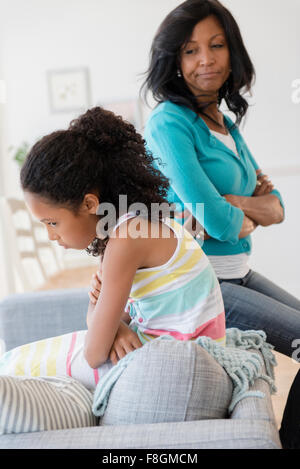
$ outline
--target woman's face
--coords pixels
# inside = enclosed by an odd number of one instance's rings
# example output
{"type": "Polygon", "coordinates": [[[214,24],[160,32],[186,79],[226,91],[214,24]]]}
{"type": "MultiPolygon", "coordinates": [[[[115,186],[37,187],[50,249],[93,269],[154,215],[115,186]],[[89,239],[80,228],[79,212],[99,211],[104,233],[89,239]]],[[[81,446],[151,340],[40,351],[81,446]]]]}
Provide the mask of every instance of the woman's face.
{"type": "Polygon", "coordinates": [[[224,30],[216,17],[212,15],[201,21],[196,25],[188,42],[182,48],[180,57],[181,73],[188,87],[195,96],[203,95],[208,96],[212,95],[215,96],[228,78],[230,74],[230,54],[224,30]]]}
{"type": "Polygon", "coordinates": [[[97,197],[93,194],[87,194],[77,216],[71,210],[51,204],[35,194],[29,192],[25,192],[24,197],[26,204],[33,216],[43,223],[44,223],[48,232],[49,241],[57,241],[59,245],[66,249],[69,248],[81,250],[86,249],[96,237],[96,226],[99,218],[96,213],[99,202],[97,197]]]}

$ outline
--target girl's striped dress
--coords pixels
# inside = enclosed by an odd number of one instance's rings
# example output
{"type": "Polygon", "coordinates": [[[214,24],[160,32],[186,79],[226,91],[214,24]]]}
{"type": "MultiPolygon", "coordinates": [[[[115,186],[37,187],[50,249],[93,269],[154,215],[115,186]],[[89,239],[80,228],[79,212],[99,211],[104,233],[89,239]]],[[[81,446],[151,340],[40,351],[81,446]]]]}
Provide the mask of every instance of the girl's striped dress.
{"type": "MultiPolygon", "coordinates": [[[[177,247],[173,255],[168,262],[158,267],[141,269],[137,270],[134,280],[127,309],[140,339],[143,344],[151,338],[163,335],[170,335],[179,340],[193,340],[200,336],[207,336],[225,345],[225,317],[224,306],[221,291],[217,277],[207,257],[199,245],[189,233],[178,223],[173,219],[164,219],[164,223],[172,230],[177,238],[177,247]]],[[[135,213],[129,213],[120,218],[114,230],[124,221],[136,216],[135,213]]]]}

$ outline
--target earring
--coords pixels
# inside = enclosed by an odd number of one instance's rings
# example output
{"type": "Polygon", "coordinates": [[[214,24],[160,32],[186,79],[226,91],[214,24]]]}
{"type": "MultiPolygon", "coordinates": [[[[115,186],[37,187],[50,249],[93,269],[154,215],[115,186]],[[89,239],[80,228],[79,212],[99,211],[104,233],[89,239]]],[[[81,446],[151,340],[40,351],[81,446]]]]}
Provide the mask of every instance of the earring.
{"type": "Polygon", "coordinates": [[[178,68],[177,73],[177,77],[181,78],[182,76],[181,72],[178,68]]]}

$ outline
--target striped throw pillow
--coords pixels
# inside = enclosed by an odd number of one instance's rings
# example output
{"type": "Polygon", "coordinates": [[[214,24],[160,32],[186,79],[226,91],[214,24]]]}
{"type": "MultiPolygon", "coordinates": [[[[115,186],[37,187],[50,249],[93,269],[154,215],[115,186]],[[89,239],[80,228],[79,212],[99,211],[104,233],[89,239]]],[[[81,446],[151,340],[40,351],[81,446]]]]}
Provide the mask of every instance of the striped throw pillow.
{"type": "Polygon", "coordinates": [[[63,376],[73,378],[91,391],[95,389],[98,382],[113,366],[111,361],[109,360],[97,369],[91,368],[85,358],[84,353],[84,349],[85,339],[87,331],[82,330],[25,344],[8,351],[0,358],[0,375],[32,377],[41,377],[63,376]]]}
{"type": "Polygon", "coordinates": [[[80,383],[73,379],[68,377],[37,377],[31,378],[7,376],[0,376],[0,434],[19,433],[84,427],[97,425],[97,420],[91,411],[93,394],[80,383]]]}

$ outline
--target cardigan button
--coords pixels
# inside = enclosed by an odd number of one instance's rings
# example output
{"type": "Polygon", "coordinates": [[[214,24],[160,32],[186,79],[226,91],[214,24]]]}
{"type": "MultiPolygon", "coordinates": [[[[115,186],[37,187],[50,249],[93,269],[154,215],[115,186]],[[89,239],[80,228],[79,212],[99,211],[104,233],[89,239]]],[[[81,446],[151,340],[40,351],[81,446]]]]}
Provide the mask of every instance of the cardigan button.
{"type": "Polygon", "coordinates": [[[141,323],[144,321],[142,320],[144,319],[140,318],[137,320],[141,323]]]}

